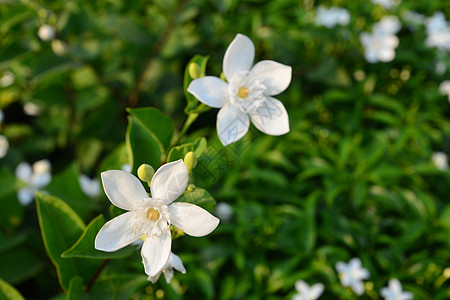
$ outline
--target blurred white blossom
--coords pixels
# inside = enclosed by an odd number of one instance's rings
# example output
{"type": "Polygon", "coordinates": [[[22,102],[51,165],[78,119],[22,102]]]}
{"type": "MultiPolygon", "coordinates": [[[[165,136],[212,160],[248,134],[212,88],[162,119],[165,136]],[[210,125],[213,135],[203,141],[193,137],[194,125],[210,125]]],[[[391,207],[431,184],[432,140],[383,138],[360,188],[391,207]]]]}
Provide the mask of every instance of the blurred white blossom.
{"type": "Polygon", "coordinates": [[[309,286],[306,282],[302,280],[299,280],[295,282],[295,287],[298,294],[294,295],[292,299],[293,300],[314,300],[319,299],[319,298],[323,292],[325,286],[321,283],[317,283],[311,286],[309,286]]]}
{"type": "Polygon", "coordinates": [[[427,35],[428,35],[425,42],[427,46],[431,47],[435,47],[442,51],[446,51],[450,52],[450,24],[446,21],[445,16],[443,12],[439,11],[440,12],[435,12],[433,16],[426,19],[425,23],[427,35]]]}
{"type": "Polygon", "coordinates": [[[353,258],[347,263],[341,262],[337,262],[336,267],[337,272],[338,270],[340,280],[342,285],[351,288],[356,294],[361,295],[364,293],[364,285],[363,280],[367,279],[371,276],[368,270],[364,268],[362,268],[362,264],[360,258],[353,258]]]}
{"type": "Polygon", "coordinates": [[[415,11],[411,11],[407,10],[401,13],[401,16],[406,23],[411,26],[412,26],[412,29],[415,29],[420,25],[424,24],[425,20],[425,16],[415,11]]]}
{"type": "Polygon", "coordinates": [[[444,95],[448,96],[448,100],[450,103],[450,80],[446,80],[442,82],[441,83],[439,87],[439,92],[443,95],[444,95]]]}
{"type": "Polygon", "coordinates": [[[2,135],[0,135],[0,158],[1,158],[5,157],[8,151],[9,147],[9,143],[6,137],[2,135]]]}
{"type": "Polygon", "coordinates": [[[375,63],[379,61],[384,62],[392,61],[395,57],[395,50],[399,43],[399,39],[395,34],[400,30],[401,24],[397,17],[393,16],[385,16],[378,23],[374,24],[372,33],[363,32],[360,36],[361,42],[365,49],[365,57],[368,62],[375,63]]]}
{"type": "Polygon", "coordinates": [[[100,183],[98,179],[96,178],[92,179],[87,176],[83,174],[79,174],[79,180],[80,186],[83,192],[88,196],[92,198],[94,198],[100,195],[101,191],[100,183]]]}
{"type": "Polygon", "coordinates": [[[233,215],[233,209],[228,203],[224,202],[219,202],[216,206],[215,210],[216,214],[220,220],[225,221],[230,221],[233,215]]]}
{"type": "Polygon", "coordinates": [[[162,272],[163,273],[167,283],[171,282],[174,276],[174,269],[184,274],[186,273],[186,270],[180,258],[172,252],[171,252],[169,257],[166,263],[160,272],[154,276],[150,276],[149,275],[148,280],[155,284],[157,280],[158,280],[162,272]]]}
{"type": "Polygon", "coordinates": [[[43,41],[50,41],[54,39],[55,35],[55,30],[51,25],[45,24],[39,28],[38,33],[39,38],[43,41]]]}
{"type": "Polygon", "coordinates": [[[5,71],[0,79],[0,87],[7,87],[13,84],[15,79],[15,77],[13,73],[9,71],[5,71]]]}
{"type": "Polygon", "coordinates": [[[127,163],[125,165],[124,163],[121,167],[121,171],[122,170],[126,172],[131,173],[132,167],[131,169],[131,164],[127,163]]]}
{"type": "Polygon", "coordinates": [[[432,161],[436,168],[442,171],[447,171],[448,169],[448,159],[447,155],[443,152],[434,152],[432,156],[432,161]]]}
{"type": "Polygon", "coordinates": [[[26,183],[26,186],[18,190],[18,198],[21,204],[25,206],[32,202],[34,194],[37,190],[41,189],[49,184],[52,178],[51,173],[51,166],[49,161],[44,159],[39,161],[35,162],[32,167],[26,162],[21,162],[16,168],[15,173],[16,177],[26,183]]]}
{"type": "Polygon", "coordinates": [[[327,8],[323,6],[319,6],[316,11],[315,24],[319,26],[324,26],[328,28],[332,28],[339,24],[344,26],[349,24],[350,20],[350,14],[347,9],[337,7],[333,7],[327,8]]]}
{"type": "Polygon", "coordinates": [[[276,136],[285,134],[290,131],[288,114],[282,102],[272,96],[278,95],[288,87],[291,81],[292,73],[291,67],[270,60],[260,61],[252,67],[255,54],[255,48],[253,43],[246,35],[238,34],[227,48],[223,62],[223,71],[227,82],[217,77],[207,76],[195,79],[189,84],[188,91],[204,104],[220,109],[217,116],[217,129],[219,138],[223,145],[228,145],[239,140],[247,133],[251,121],[259,130],[267,134],[276,136]]]}
{"type": "Polygon", "coordinates": [[[413,299],[413,294],[410,292],[404,291],[402,290],[402,286],[398,279],[394,278],[393,278],[389,280],[389,282],[388,287],[386,287],[382,288],[380,293],[383,298],[384,296],[384,300],[409,300],[413,299]]]}
{"type": "Polygon", "coordinates": [[[40,108],[35,104],[31,102],[28,102],[24,104],[23,109],[25,114],[31,116],[38,116],[40,113],[40,108]]]}
{"type": "Polygon", "coordinates": [[[397,6],[401,1],[402,0],[397,1],[395,0],[370,0],[373,2],[371,3],[377,4],[387,9],[391,9],[397,6]]]}
{"type": "Polygon", "coordinates": [[[437,75],[442,75],[446,72],[447,68],[446,63],[442,61],[438,61],[435,66],[435,71],[437,75]]]}

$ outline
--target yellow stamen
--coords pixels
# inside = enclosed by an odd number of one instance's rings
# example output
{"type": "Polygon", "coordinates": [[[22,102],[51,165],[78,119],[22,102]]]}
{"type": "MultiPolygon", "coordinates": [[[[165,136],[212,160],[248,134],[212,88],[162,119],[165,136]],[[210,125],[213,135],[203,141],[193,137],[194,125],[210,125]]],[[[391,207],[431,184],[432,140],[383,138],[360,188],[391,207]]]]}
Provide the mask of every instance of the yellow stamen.
{"type": "Polygon", "coordinates": [[[148,212],[148,219],[151,220],[158,220],[160,216],[160,215],[159,211],[152,208],[148,212]]]}
{"type": "Polygon", "coordinates": [[[237,94],[239,95],[237,96],[243,99],[247,97],[249,92],[249,89],[248,89],[244,87],[240,87],[237,94]]]}

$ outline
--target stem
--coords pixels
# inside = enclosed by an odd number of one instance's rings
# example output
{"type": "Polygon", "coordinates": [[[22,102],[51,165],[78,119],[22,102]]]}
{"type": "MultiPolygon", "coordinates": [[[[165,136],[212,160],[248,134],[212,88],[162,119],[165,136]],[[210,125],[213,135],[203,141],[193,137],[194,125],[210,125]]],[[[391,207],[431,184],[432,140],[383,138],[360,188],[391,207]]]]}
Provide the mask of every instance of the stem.
{"type": "Polygon", "coordinates": [[[192,125],[199,115],[198,113],[192,113],[190,114],[189,114],[187,119],[183,127],[178,136],[170,146],[169,148],[171,148],[179,143],[182,138],[183,138],[190,127],[192,125]]]}
{"type": "Polygon", "coordinates": [[[105,259],[99,267],[96,272],[91,279],[87,286],[85,290],[87,294],[89,292],[95,283],[99,276],[103,270],[107,265],[110,261],[110,259],[105,259]]]}
{"type": "Polygon", "coordinates": [[[175,26],[175,21],[179,14],[182,10],[187,2],[186,0],[179,1],[175,10],[166,26],[160,35],[155,43],[145,64],[137,79],[134,87],[128,100],[129,106],[133,107],[137,105],[139,98],[139,94],[147,74],[151,68],[153,62],[153,58],[159,55],[162,50],[175,26]]]}

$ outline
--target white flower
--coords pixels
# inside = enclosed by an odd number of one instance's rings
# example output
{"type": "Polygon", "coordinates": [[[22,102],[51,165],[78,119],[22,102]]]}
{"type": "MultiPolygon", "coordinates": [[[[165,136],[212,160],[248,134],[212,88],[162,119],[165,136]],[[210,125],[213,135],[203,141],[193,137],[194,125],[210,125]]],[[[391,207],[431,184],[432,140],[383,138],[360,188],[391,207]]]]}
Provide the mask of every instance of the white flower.
{"type": "Polygon", "coordinates": [[[401,29],[401,24],[397,17],[393,16],[386,16],[373,26],[373,32],[370,34],[365,32],[361,33],[360,38],[361,42],[365,49],[365,57],[368,62],[375,63],[379,61],[384,62],[392,61],[395,57],[395,49],[399,43],[399,39],[395,34],[401,29]]]}
{"type": "Polygon", "coordinates": [[[447,171],[448,169],[448,160],[447,155],[443,152],[434,152],[432,156],[432,161],[436,168],[442,171],[447,171]]]}
{"type": "MultiPolygon", "coordinates": [[[[397,6],[398,2],[394,0],[371,0],[372,2],[372,3],[380,5],[385,8],[387,9],[391,9],[397,6]]],[[[397,1],[399,2],[401,2],[402,1],[397,1]]]]}
{"type": "Polygon", "coordinates": [[[80,175],[79,176],[79,180],[80,186],[83,192],[88,196],[92,198],[94,198],[100,195],[101,191],[100,188],[100,184],[96,177],[92,179],[87,176],[83,174],[82,174],[80,175]]]}
{"type": "Polygon", "coordinates": [[[228,203],[224,202],[221,202],[216,205],[215,211],[220,220],[224,221],[228,221],[232,218],[233,214],[233,209],[228,203]]]}
{"type": "Polygon", "coordinates": [[[217,117],[217,129],[219,138],[225,146],[242,138],[248,130],[251,120],[256,127],[263,132],[270,135],[281,135],[289,132],[289,120],[287,112],[283,104],[272,96],[280,94],[287,88],[291,80],[291,67],[269,60],[259,62],[252,67],[255,51],[252,41],[246,35],[238,34],[229,46],[225,54],[223,62],[223,71],[228,83],[216,77],[208,76],[193,80],[188,87],[188,92],[192,94],[202,102],[212,107],[221,108],[217,117]]]}
{"type": "Polygon", "coordinates": [[[7,87],[13,84],[15,79],[15,77],[13,73],[9,71],[5,71],[3,75],[0,79],[0,86],[3,87],[7,87]]]}
{"type": "Polygon", "coordinates": [[[295,287],[298,293],[291,299],[294,300],[314,300],[318,299],[323,292],[324,288],[324,285],[320,283],[315,284],[310,287],[306,282],[302,280],[298,280],[295,284],[295,287]]]}
{"type": "Polygon", "coordinates": [[[52,178],[51,173],[51,166],[49,160],[41,160],[34,163],[32,167],[26,162],[22,162],[17,166],[15,171],[16,177],[26,183],[28,185],[18,190],[18,199],[23,206],[30,204],[34,197],[34,192],[44,187],[49,184],[52,178]]]}
{"type": "Polygon", "coordinates": [[[448,100],[450,103],[450,80],[446,80],[442,82],[439,87],[439,91],[442,95],[446,95],[448,96],[448,100]]]}
{"type": "Polygon", "coordinates": [[[426,19],[425,23],[428,36],[425,42],[427,46],[431,47],[435,47],[443,51],[450,51],[450,27],[448,22],[447,22],[443,13],[439,11],[435,13],[432,17],[426,19]]]}
{"type": "Polygon", "coordinates": [[[28,102],[24,104],[23,109],[25,114],[31,116],[38,116],[40,113],[40,108],[35,104],[31,102],[28,102]]]}
{"type": "Polygon", "coordinates": [[[131,164],[127,163],[125,165],[124,163],[121,167],[121,171],[122,170],[128,173],[131,173],[132,167],[131,169],[131,164]]]}
{"type": "Polygon", "coordinates": [[[336,265],[336,270],[338,271],[340,279],[342,285],[346,287],[350,287],[356,294],[361,295],[364,293],[364,285],[362,280],[368,279],[371,276],[367,269],[362,268],[361,260],[358,258],[352,258],[349,263],[339,262],[336,265]]]}
{"type": "Polygon", "coordinates": [[[323,6],[319,6],[316,11],[315,24],[319,26],[324,26],[328,28],[334,28],[337,24],[342,25],[348,25],[350,21],[350,15],[347,9],[337,7],[333,7],[327,8],[323,6]]]}
{"type": "Polygon", "coordinates": [[[55,29],[50,25],[46,24],[44,25],[43,25],[39,28],[38,33],[39,38],[43,41],[50,41],[54,39],[55,35],[55,29]]]}
{"type": "Polygon", "coordinates": [[[402,286],[398,279],[394,278],[393,278],[389,280],[389,284],[388,287],[386,287],[382,288],[380,293],[384,298],[386,300],[408,300],[413,299],[413,294],[410,292],[405,292],[402,290],[402,286]]]}
{"type": "Polygon", "coordinates": [[[204,209],[192,204],[183,202],[174,202],[186,189],[189,177],[188,170],[182,159],[164,165],[158,169],[151,181],[150,189],[152,197],[150,198],[138,178],[122,170],[116,170],[106,171],[101,174],[104,189],[108,198],[115,206],[128,211],[106,223],[99,232],[95,240],[95,249],[112,252],[124,247],[145,235],[145,239],[141,251],[146,274],[152,277],[156,276],[162,269],[169,258],[171,247],[171,233],[169,225],[172,224],[189,235],[197,237],[204,236],[210,233],[217,227],[219,220],[204,209]]]}
{"type": "Polygon", "coordinates": [[[1,158],[5,157],[8,151],[9,147],[9,143],[6,137],[2,135],[0,135],[0,158],[1,158]]]}
{"type": "Polygon", "coordinates": [[[180,258],[172,252],[171,252],[169,257],[166,263],[163,267],[161,271],[159,272],[154,276],[150,276],[149,275],[148,280],[155,284],[157,280],[158,280],[162,272],[164,275],[167,283],[169,283],[173,280],[174,273],[173,269],[175,269],[184,274],[186,273],[186,270],[180,258]]]}

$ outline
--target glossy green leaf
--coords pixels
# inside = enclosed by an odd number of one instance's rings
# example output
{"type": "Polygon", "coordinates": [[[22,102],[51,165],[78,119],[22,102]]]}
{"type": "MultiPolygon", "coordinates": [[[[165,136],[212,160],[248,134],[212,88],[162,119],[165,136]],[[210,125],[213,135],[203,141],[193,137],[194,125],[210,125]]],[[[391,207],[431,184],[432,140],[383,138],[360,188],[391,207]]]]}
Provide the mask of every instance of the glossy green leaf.
{"type": "Polygon", "coordinates": [[[132,173],[136,174],[137,170],[141,164],[145,163],[150,165],[157,169],[161,163],[163,152],[162,145],[151,131],[136,120],[130,116],[128,118],[129,122],[127,130],[126,139],[127,147],[132,168],[132,173]]]}
{"type": "Polygon", "coordinates": [[[206,139],[202,137],[195,140],[195,142],[183,144],[179,146],[173,147],[169,152],[167,161],[170,162],[175,161],[179,159],[183,159],[186,154],[191,151],[195,153],[197,157],[200,157],[206,149],[207,145],[206,139]]]}
{"type": "Polygon", "coordinates": [[[37,275],[44,267],[44,262],[35,254],[31,250],[21,247],[9,251],[0,255],[0,265],[2,266],[0,269],[0,278],[4,279],[11,283],[16,284],[24,281],[37,275]]]}
{"type": "Polygon", "coordinates": [[[60,199],[50,195],[37,192],[35,196],[40,228],[44,245],[48,255],[56,268],[60,284],[64,291],[68,289],[71,278],[75,276],[80,276],[86,280],[89,280],[96,270],[100,262],[94,260],[90,260],[75,258],[62,258],[61,254],[74,244],[84,231],[85,225],[81,219],[69,205],[60,199]]]}
{"type": "Polygon", "coordinates": [[[24,299],[22,295],[12,286],[0,278],[0,300],[22,300],[24,299]]]}
{"type": "Polygon", "coordinates": [[[90,224],[86,227],[83,233],[76,243],[72,247],[66,251],[62,253],[61,257],[66,258],[79,257],[97,259],[105,259],[122,258],[128,256],[136,250],[133,246],[126,247],[117,251],[113,252],[108,252],[96,250],[94,245],[95,239],[98,233],[102,227],[105,223],[104,215],[100,215],[92,220],[90,224]]]}

